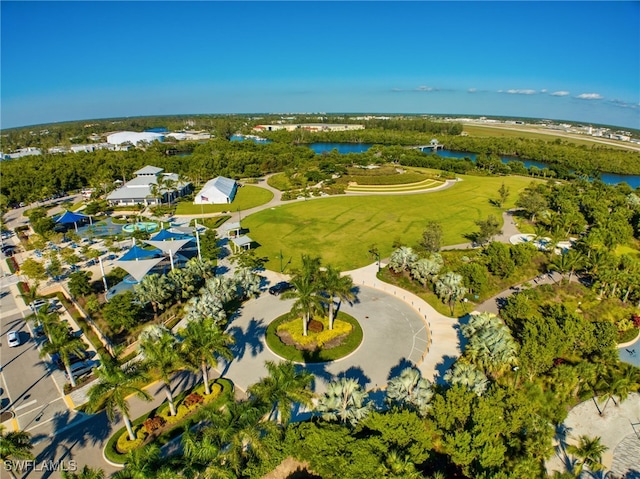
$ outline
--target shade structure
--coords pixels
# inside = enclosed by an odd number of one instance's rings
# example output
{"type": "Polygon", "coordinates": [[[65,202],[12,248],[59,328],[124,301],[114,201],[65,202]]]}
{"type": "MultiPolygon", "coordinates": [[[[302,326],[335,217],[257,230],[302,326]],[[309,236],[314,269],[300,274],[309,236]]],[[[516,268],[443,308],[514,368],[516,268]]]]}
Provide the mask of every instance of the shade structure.
{"type": "Polygon", "coordinates": [[[90,218],[89,216],[72,212],[68,210],[64,210],[66,211],[56,219],[54,223],[65,224],[69,224],[76,223],[82,220],[90,218]]]}
{"type": "Polygon", "coordinates": [[[175,254],[187,244],[193,240],[193,238],[188,239],[177,240],[167,241],[160,241],[148,240],[144,242],[160,250],[165,254],[175,254]]]}
{"type": "Polygon", "coordinates": [[[164,257],[160,257],[156,258],[146,259],[135,261],[126,261],[118,260],[118,266],[119,266],[130,274],[136,281],[140,282],[148,272],[160,262],[164,260],[164,257]]]}
{"type": "Polygon", "coordinates": [[[136,245],[129,249],[118,261],[119,263],[124,262],[145,260],[145,259],[162,257],[162,251],[158,249],[151,250],[147,250],[140,247],[136,245]]]}
{"type": "Polygon", "coordinates": [[[253,240],[249,237],[245,235],[245,236],[236,237],[231,239],[231,242],[235,245],[237,249],[250,249],[251,244],[253,240]]]}
{"type": "Polygon", "coordinates": [[[196,238],[188,234],[172,232],[168,230],[162,230],[151,238],[152,241],[156,241],[161,242],[159,241],[176,240],[192,240],[196,238]]]}

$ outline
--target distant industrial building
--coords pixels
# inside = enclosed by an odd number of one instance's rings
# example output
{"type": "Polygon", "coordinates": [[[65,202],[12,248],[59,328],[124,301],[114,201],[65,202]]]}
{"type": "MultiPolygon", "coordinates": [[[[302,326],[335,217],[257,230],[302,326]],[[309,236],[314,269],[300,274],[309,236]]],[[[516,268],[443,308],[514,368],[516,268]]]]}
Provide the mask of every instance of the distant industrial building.
{"type": "Polygon", "coordinates": [[[0,157],[4,160],[14,159],[21,158],[27,156],[32,156],[41,155],[42,153],[40,149],[31,147],[19,149],[12,153],[7,154],[0,152],[0,157]]]}
{"type": "Polygon", "coordinates": [[[194,204],[222,204],[231,203],[234,199],[238,188],[236,181],[228,178],[219,176],[211,180],[209,180],[195,197],[194,204]]]}
{"type": "Polygon", "coordinates": [[[139,204],[155,205],[167,202],[171,202],[177,197],[183,196],[189,192],[191,185],[189,182],[180,181],[178,175],[173,173],[163,173],[164,169],[151,166],[147,166],[133,173],[137,176],[109,194],[106,199],[113,205],[122,206],[131,206],[139,204]]]}
{"type": "Polygon", "coordinates": [[[365,127],[361,124],[335,124],[313,123],[307,124],[281,124],[257,125],[252,129],[258,132],[283,130],[290,131],[294,131],[298,129],[315,132],[334,131],[340,131],[363,130],[365,127]]]}

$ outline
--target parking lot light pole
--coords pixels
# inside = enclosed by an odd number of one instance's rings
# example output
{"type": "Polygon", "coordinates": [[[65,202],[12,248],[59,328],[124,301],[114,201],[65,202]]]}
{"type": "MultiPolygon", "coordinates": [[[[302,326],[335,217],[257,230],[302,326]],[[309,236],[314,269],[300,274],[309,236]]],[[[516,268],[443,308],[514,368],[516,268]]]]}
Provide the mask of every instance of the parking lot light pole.
{"type": "Polygon", "coordinates": [[[99,263],[102,276],[102,278],[105,290],[105,300],[107,300],[108,301],[106,297],[107,296],[108,288],[106,277],[101,257],[99,257],[99,263]]]}

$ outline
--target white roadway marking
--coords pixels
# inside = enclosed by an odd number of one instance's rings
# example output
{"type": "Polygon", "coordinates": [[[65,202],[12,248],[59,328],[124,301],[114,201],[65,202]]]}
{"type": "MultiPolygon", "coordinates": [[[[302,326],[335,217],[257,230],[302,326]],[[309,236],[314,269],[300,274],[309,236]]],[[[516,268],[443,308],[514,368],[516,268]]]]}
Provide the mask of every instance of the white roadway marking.
{"type": "MultiPolygon", "coordinates": [[[[44,405],[36,408],[34,408],[28,411],[16,416],[16,418],[19,418],[32,413],[38,410],[42,410],[42,411],[51,404],[55,402],[64,399],[60,397],[60,398],[55,399],[44,405]]],[[[20,408],[25,407],[32,404],[34,402],[36,402],[36,400],[33,401],[24,405],[20,406],[20,408]]]]}
{"type": "Polygon", "coordinates": [[[16,412],[29,406],[36,403],[38,401],[35,399],[32,400],[19,406],[14,408],[15,413],[16,412]]]}

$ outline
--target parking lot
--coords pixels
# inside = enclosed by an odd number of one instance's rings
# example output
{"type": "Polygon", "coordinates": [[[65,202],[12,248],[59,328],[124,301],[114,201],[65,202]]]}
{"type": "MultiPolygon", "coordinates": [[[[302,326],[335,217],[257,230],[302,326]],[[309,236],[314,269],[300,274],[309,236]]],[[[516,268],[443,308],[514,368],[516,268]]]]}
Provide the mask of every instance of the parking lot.
{"type": "Polygon", "coordinates": [[[34,337],[33,325],[26,322],[24,318],[30,314],[30,310],[24,307],[22,301],[14,296],[15,288],[3,287],[0,302],[0,357],[1,363],[0,380],[0,409],[3,413],[2,420],[11,430],[15,427],[29,432],[33,435],[34,441],[49,440],[51,435],[60,431],[71,422],[81,418],[68,408],[62,389],[65,382],[64,372],[59,370],[48,356],[41,358],[38,346],[44,341],[44,337],[34,337]],[[17,332],[20,344],[10,348],[7,335],[9,331],[17,332]]]}

